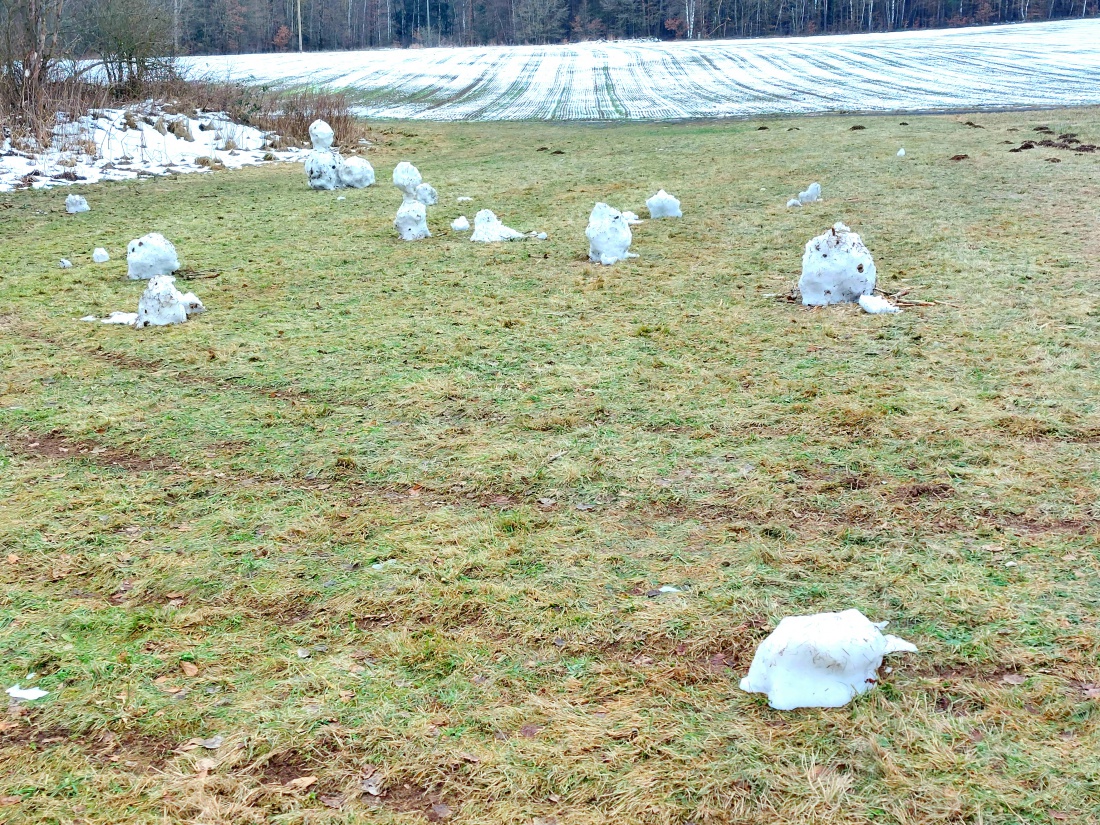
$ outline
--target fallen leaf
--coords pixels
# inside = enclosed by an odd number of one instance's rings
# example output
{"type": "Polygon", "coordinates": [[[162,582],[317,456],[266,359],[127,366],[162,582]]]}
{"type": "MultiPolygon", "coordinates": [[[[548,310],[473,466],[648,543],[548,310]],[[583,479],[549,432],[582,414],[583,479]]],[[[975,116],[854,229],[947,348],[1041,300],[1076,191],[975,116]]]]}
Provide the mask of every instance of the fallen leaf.
{"type": "Polygon", "coordinates": [[[217,764],[216,760],[209,758],[203,758],[198,760],[195,765],[197,774],[200,778],[204,778],[209,772],[215,768],[217,764]]]}
{"type": "Polygon", "coordinates": [[[194,663],[187,661],[181,661],[180,665],[183,672],[187,677],[194,677],[198,675],[199,669],[194,663]]]}
{"type": "Polygon", "coordinates": [[[224,743],[224,737],[220,734],[215,736],[201,741],[200,744],[203,748],[213,750],[218,748],[224,743]]]}
{"type": "Polygon", "coordinates": [[[1001,678],[1001,682],[1008,685],[1018,686],[1024,684],[1028,678],[1020,674],[1006,674],[1001,678]]]}
{"type": "Polygon", "coordinates": [[[6,796],[0,797],[0,805],[6,806],[11,805],[17,805],[23,801],[22,797],[18,796],[10,795],[12,796],[6,796]]]}
{"type": "Polygon", "coordinates": [[[433,805],[430,811],[427,815],[428,820],[434,822],[446,820],[453,814],[452,809],[446,805],[441,803],[433,805]]]}
{"type": "Polygon", "coordinates": [[[542,727],[532,724],[527,724],[522,726],[519,732],[525,738],[534,738],[540,731],[542,727]]]}
{"type": "Polygon", "coordinates": [[[317,776],[304,776],[288,781],[285,785],[286,788],[292,790],[303,790],[311,786],[317,782],[317,776]]]}
{"type": "Polygon", "coordinates": [[[460,758],[467,762],[476,764],[480,762],[480,759],[476,756],[469,753],[459,753],[460,758]]]}
{"type": "Polygon", "coordinates": [[[345,801],[343,795],[329,795],[327,796],[320,796],[319,799],[324,806],[337,810],[341,809],[345,801]]]}

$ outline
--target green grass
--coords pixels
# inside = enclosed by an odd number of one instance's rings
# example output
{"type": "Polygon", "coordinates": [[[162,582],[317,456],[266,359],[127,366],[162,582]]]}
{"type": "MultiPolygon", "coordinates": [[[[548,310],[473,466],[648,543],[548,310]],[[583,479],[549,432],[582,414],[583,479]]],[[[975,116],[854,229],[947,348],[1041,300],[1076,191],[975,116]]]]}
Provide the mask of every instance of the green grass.
{"type": "Polygon", "coordinates": [[[441,803],[462,823],[1096,823],[1100,797],[1098,529],[1100,157],[1053,150],[1005,151],[1041,123],[1100,142],[1100,111],[1056,112],[955,117],[861,118],[825,118],[669,125],[587,126],[398,124],[371,153],[381,184],[345,196],[307,191],[300,167],[275,167],[89,188],[90,214],[64,215],[64,190],[0,194],[0,678],[6,688],[33,670],[49,695],[0,719],[0,819],[9,823],[389,823],[421,821],[441,803]],[[921,648],[893,659],[880,687],[843,709],[777,712],[736,688],[757,644],[783,615],[856,607],[921,648]],[[851,224],[873,250],[884,291],[924,302],[895,317],[870,317],[849,306],[812,311],[775,299],[796,285],[804,242],[839,219],[851,224]],[[210,310],[185,326],[141,331],[75,322],[81,315],[135,307],[142,286],[125,280],[124,243],[150,230],[166,233],[199,279],[188,281],[210,310]],[[584,225],[595,200],[638,211],[659,186],[683,199],[685,218],[636,226],[633,260],[606,269],[587,263],[584,225]],[[399,200],[388,175],[400,159],[412,160],[441,193],[428,242],[401,244],[390,227],[399,200]],[[518,229],[548,231],[550,240],[479,246],[445,227],[484,206],[518,229]],[[786,199],[815,179],[824,185],[825,203],[787,211],[786,199]],[[360,789],[372,770],[382,783],[378,798],[360,789]],[[100,244],[115,257],[99,267],[89,257],[100,244]],[[221,734],[217,750],[186,743],[221,734]],[[683,592],[648,598],[663,583],[683,592]]]}

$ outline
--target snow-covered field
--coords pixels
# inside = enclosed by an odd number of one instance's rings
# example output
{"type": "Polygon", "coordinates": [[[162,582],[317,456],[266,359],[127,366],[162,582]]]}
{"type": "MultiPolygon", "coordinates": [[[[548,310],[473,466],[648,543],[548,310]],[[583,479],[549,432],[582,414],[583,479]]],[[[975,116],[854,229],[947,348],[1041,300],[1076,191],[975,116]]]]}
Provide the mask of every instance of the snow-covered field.
{"type": "Polygon", "coordinates": [[[196,57],[184,61],[194,74],[258,82],[306,83],[353,90],[364,116],[439,120],[590,119],[661,119],[850,111],[908,111],[1100,104],[1100,19],[992,27],[882,34],[729,41],[681,42],[603,42],[563,46],[460,48],[196,57]]]}
{"type": "Polygon", "coordinates": [[[167,113],[151,103],[127,109],[106,109],[58,123],[53,129],[52,142],[49,147],[13,147],[10,140],[0,141],[0,192],[22,187],[44,188],[72,183],[93,183],[104,180],[121,180],[175,173],[206,171],[219,167],[236,168],[272,160],[296,160],[302,156],[298,150],[275,151],[271,146],[271,136],[251,127],[234,123],[222,112],[190,115],[167,113]]]}

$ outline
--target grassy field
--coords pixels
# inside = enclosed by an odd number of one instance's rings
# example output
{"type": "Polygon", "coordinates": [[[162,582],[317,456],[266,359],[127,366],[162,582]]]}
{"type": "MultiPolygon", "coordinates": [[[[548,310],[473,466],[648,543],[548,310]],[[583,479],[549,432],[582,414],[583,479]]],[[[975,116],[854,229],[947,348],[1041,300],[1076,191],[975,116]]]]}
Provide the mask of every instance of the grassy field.
{"type": "Polygon", "coordinates": [[[962,116],[843,118],[617,126],[389,124],[370,153],[381,184],[345,196],[307,191],[300,167],[274,167],[89,188],[90,214],[66,216],[63,190],[0,194],[0,679],[51,691],[0,716],[0,819],[7,823],[551,823],[1097,823],[1100,806],[1100,506],[1100,280],[1100,156],[1055,149],[1007,152],[1041,125],[1100,143],[1100,110],[962,116]],[[856,607],[921,648],[890,660],[880,688],[843,709],[778,712],[736,688],[757,644],[783,615],[856,607]],[[839,219],[860,232],[875,256],[883,290],[920,303],[899,316],[869,316],[850,306],[812,311],[781,299],[796,285],[804,242],[839,219]],[[184,326],[142,331],[76,322],[79,316],[134,309],[142,286],[125,280],[124,243],[150,230],[173,239],[209,312],[184,326]],[[586,262],[585,223],[596,199],[639,212],[659,186],[683,199],[685,218],[635,226],[636,259],[605,269],[586,262]],[[399,200],[388,175],[407,158],[441,191],[428,242],[399,243],[390,225],[399,200]],[[486,205],[514,228],[548,231],[550,240],[478,246],[446,226],[486,205]],[[784,202],[814,179],[823,183],[825,203],[788,211],[784,202]],[[105,266],[89,260],[99,244],[114,254],[105,266]]]}

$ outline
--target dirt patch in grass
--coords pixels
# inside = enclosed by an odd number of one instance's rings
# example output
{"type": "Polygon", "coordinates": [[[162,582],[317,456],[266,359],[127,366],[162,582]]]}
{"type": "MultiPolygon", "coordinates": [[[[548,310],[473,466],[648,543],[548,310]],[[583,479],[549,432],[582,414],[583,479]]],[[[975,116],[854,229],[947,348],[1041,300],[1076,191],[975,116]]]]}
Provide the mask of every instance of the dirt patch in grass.
{"type": "Polygon", "coordinates": [[[9,448],[22,455],[55,461],[60,460],[84,461],[111,468],[134,472],[178,471],[181,467],[170,460],[145,457],[90,442],[75,440],[55,431],[46,434],[0,433],[9,448]]]}

